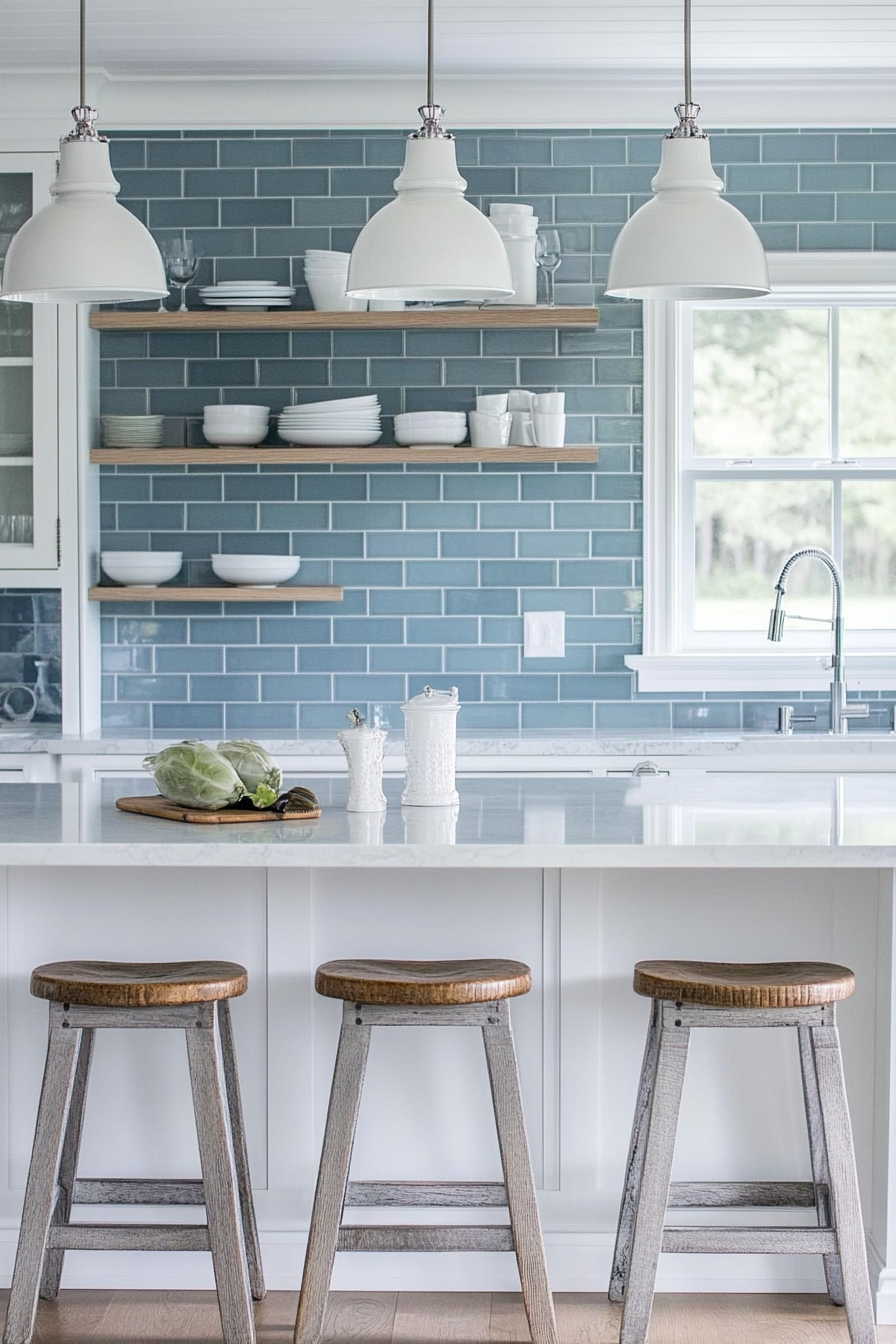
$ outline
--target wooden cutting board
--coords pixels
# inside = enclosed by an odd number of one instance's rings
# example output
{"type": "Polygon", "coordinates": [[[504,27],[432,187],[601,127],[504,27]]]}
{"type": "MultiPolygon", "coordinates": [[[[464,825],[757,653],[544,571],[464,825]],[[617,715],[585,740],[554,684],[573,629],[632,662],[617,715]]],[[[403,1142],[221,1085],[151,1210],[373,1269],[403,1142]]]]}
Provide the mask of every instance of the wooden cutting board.
{"type": "Polygon", "coordinates": [[[303,812],[278,813],[272,810],[245,810],[237,808],[212,811],[191,808],[174,803],[160,795],[123,798],[116,799],[116,807],[122,811],[182,822],[201,824],[229,824],[270,822],[275,821],[304,822],[317,820],[321,815],[321,808],[303,812]]]}

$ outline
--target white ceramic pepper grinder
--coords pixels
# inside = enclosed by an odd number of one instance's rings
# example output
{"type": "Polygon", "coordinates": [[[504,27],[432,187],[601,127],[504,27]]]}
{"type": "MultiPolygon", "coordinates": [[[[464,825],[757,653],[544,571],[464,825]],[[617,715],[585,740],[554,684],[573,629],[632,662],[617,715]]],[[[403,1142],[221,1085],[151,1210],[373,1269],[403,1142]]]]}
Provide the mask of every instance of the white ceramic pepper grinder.
{"type": "Polygon", "coordinates": [[[454,687],[447,691],[426,686],[422,692],[401,706],[405,716],[406,785],[401,799],[403,806],[447,807],[460,801],[455,785],[456,763],[456,722],[459,709],[458,688],[454,687]]]}
{"type": "Polygon", "coordinates": [[[338,737],[347,758],[349,777],[349,791],[346,810],[350,812],[369,813],[384,812],[387,807],[387,800],[382,788],[384,749],[387,734],[385,730],[367,725],[357,709],[352,709],[348,716],[353,727],[338,731],[338,737]]]}

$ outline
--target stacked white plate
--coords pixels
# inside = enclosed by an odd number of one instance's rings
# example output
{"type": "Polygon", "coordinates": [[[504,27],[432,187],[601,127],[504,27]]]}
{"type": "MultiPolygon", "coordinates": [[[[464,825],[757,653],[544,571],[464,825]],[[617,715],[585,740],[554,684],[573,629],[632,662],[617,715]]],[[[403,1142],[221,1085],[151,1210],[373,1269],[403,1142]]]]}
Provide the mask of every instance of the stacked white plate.
{"type": "Polygon", "coordinates": [[[206,306],[221,307],[233,311],[264,311],[270,308],[288,308],[296,292],[294,287],[281,285],[276,282],[259,280],[225,282],[201,288],[198,295],[206,306]]]}
{"type": "Polygon", "coordinates": [[[163,443],[164,418],[160,415],[127,416],[121,415],[109,415],[101,417],[103,446],[125,448],[130,447],[141,448],[158,447],[163,443]]]}
{"type": "Polygon", "coordinates": [[[366,396],[306,404],[285,408],[279,418],[278,432],[286,442],[304,446],[371,446],[381,437],[380,406],[376,394],[366,396]]]}
{"type": "Polygon", "coordinates": [[[304,263],[305,279],[315,310],[338,311],[366,311],[367,300],[351,299],[345,294],[350,257],[350,253],[346,253],[319,249],[308,249],[305,254],[304,263]]]}

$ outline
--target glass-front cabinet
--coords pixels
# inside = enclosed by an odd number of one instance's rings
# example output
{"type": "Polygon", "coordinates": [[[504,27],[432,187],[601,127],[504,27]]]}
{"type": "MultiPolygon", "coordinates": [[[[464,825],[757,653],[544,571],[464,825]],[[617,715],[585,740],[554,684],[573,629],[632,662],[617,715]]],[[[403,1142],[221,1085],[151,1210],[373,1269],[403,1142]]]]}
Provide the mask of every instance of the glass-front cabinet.
{"type": "MultiPolygon", "coordinates": [[[[58,321],[56,305],[0,303],[0,572],[12,570],[55,570],[58,566],[58,406],[57,383],[58,321]]],[[[49,202],[49,187],[55,172],[54,155],[0,154],[0,268],[17,228],[35,211],[49,202]]]]}

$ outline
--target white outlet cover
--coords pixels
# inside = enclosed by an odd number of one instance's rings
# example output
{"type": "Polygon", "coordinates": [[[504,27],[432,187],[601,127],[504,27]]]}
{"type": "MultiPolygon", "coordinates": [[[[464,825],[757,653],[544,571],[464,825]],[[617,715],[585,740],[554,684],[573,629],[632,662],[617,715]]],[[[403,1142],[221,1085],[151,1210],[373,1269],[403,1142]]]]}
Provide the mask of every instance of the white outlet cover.
{"type": "Polygon", "coordinates": [[[534,658],[563,658],[565,654],[565,611],[537,611],[524,613],[524,656],[534,658]]]}

